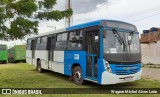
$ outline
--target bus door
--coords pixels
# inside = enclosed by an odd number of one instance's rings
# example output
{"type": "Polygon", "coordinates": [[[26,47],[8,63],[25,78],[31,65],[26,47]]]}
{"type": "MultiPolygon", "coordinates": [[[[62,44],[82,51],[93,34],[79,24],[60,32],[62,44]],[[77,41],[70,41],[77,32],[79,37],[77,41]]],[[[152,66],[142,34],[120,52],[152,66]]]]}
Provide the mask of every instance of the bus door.
{"type": "Polygon", "coordinates": [[[49,64],[48,65],[48,69],[51,69],[49,70],[54,69],[52,67],[52,63],[54,58],[54,54],[55,42],[55,37],[50,37],[49,36],[47,45],[48,49],[48,58],[49,64]]]}
{"type": "Polygon", "coordinates": [[[92,80],[97,80],[98,70],[97,72],[98,64],[98,58],[99,52],[98,54],[99,48],[99,31],[97,30],[93,31],[86,32],[86,44],[87,58],[87,67],[86,65],[87,71],[86,69],[87,73],[87,78],[91,79],[92,80]]]}
{"type": "Polygon", "coordinates": [[[36,41],[37,43],[36,39],[31,41],[31,45],[32,57],[32,64],[36,64],[35,53],[36,45],[36,41]]]}

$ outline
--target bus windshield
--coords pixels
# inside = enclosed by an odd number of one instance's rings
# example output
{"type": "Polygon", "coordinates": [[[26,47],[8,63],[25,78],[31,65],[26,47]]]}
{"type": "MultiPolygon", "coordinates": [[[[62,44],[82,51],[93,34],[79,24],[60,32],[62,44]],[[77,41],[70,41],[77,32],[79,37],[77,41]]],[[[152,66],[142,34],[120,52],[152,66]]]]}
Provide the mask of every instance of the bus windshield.
{"type": "Polygon", "coordinates": [[[5,51],[6,50],[6,46],[4,45],[0,45],[0,51],[5,51]]]}
{"type": "Polygon", "coordinates": [[[140,49],[139,38],[138,34],[134,34],[133,32],[122,32],[115,30],[106,30],[105,32],[104,30],[105,36],[103,39],[104,45],[104,52],[107,54],[125,53],[140,53],[140,49]]]}

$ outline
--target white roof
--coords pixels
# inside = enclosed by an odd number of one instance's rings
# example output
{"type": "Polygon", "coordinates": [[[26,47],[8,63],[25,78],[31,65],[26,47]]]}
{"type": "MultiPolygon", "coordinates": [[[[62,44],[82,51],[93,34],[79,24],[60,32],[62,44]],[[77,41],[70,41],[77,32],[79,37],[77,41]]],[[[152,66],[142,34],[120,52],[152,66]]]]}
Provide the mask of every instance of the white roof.
{"type": "Polygon", "coordinates": [[[34,38],[47,35],[54,34],[61,32],[67,31],[66,30],[66,28],[62,28],[64,29],[60,29],[56,30],[43,33],[36,35],[33,36],[28,38],[28,39],[33,38],[34,38]]]}

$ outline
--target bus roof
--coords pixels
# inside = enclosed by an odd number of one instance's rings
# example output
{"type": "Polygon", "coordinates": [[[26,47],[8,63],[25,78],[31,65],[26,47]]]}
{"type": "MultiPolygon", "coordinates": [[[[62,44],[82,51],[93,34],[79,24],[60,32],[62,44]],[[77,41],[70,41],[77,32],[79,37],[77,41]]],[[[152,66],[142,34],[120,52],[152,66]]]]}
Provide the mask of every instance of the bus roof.
{"type": "Polygon", "coordinates": [[[94,21],[81,24],[75,25],[76,26],[67,27],[66,29],[67,31],[72,30],[76,30],[77,29],[89,27],[94,26],[101,26],[102,22],[103,21],[113,22],[117,22],[130,25],[135,26],[129,23],[124,22],[116,20],[110,20],[102,19],[102,20],[98,20],[94,21]]]}
{"type": "Polygon", "coordinates": [[[64,28],[62,29],[56,30],[43,33],[36,35],[35,35],[30,38],[27,39],[29,39],[39,37],[48,35],[55,34],[57,33],[66,31],[66,29],[64,28]]]}
{"type": "Polygon", "coordinates": [[[88,27],[97,26],[101,26],[102,22],[103,21],[113,22],[117,22],[126,24],[134,26],[135,25],[133,25],[129,23],[124,22],[116,20],[110,20],[102,19],[102,20],[98,20],[90,22],[80,24],[65,28],[53,31],[46,32],[41,34],[35,35],[32,37],[27,39],[35,38],[43,36],[45,36],[58,33],[61,32],[73,30],[84,28],[88,27]]]}

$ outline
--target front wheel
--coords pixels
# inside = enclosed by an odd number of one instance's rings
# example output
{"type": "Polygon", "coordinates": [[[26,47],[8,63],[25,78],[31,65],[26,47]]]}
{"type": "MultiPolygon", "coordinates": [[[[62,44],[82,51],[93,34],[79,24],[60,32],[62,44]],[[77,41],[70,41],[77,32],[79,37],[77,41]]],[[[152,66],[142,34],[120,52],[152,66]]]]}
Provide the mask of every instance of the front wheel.
{"type": "Polygon", "coordinates": [[[82,69],[78,66],[76,66],[73,71],[73,77],[75,84],[82,85],[84,82],[83,78],[82,69]]]}

